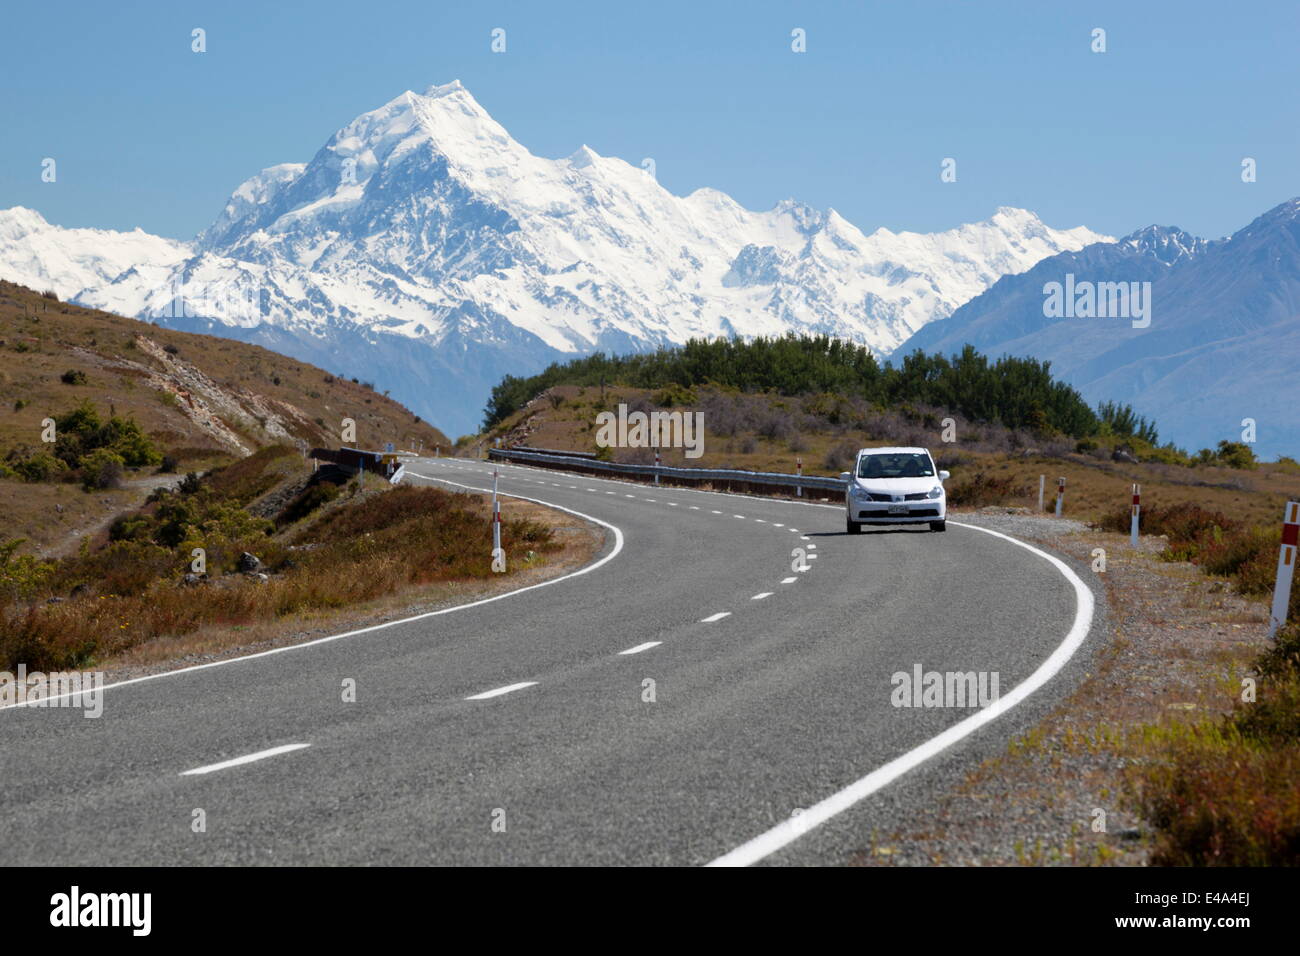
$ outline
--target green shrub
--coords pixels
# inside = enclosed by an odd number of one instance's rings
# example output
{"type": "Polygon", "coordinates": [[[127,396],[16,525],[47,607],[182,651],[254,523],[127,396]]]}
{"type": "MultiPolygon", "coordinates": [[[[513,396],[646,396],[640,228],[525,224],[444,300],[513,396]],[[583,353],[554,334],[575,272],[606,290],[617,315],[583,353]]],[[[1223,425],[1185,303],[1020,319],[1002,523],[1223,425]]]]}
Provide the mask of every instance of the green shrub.
{"type": "Polygon", "coordinates": [[[120,487],[124,462],[122,456],[106,448],[99,448],[82,458],[80,468],[83,488],[88,491],[120,487]]]}

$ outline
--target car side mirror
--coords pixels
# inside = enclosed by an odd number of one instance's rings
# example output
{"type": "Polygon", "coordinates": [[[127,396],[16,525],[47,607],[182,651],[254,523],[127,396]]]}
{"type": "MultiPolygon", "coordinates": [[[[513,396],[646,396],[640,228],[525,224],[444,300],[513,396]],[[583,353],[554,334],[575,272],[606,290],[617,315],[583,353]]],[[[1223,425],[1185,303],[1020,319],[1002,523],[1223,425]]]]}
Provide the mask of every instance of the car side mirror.
{"type": "Polygon", "coordinates": [[[841,480],[847,481],[851,479],[851,473],[846,471],[847,472],[841,472],[839,476],[841,480]]]}
{"type": "Polygon", "coordinates": [[[944,481],[950,478],[950,472],[946,470],[941,470],[938,474],[940,480],[944,481]]]}

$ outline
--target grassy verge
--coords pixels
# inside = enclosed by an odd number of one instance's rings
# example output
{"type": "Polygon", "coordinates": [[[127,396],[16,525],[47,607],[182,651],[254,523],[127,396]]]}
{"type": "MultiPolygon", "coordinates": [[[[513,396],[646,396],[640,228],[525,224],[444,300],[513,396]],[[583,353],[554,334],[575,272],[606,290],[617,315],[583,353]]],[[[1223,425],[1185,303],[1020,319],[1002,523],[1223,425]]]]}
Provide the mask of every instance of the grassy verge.
{"type": "Polygon", "coordinates": [[[1140,755],[1125,780],[1132,804],[1155,834],[1151,863],[1172,866],[1300,866],[1300,626],[1293,624],[1279,634],[1277,644],[1263,654],[1242,682],[1241,692],[1231,712],[1217,719],[1146,727],[1136,751],[1140,755]]]}
{"type": "Polygon", "coordinates": [[[502,542],[510,571],[501,576],[490,569],[488,508],[483,498],[430,488],[351,483],[324,493],[308,482],[300,454],[288,446],[272,446],[202,479],[189,475],[177,490],[160,490],[144,508],[118,516],[102,539],[67,558],[50,562],[19,554],[12,542],[0,549],[0,668],[25,662],[31,670],[48,670],[97,666],[143,645],[181,638],[212,627],[233,630],[350,608],[433,583],[497,580],[535,566],[562,547],[549,527],[534,518],[518,517],[503,521],[502,542]],[[275,513],[263,516],[258,505],[277,493],[283,503],[275,513]]]}

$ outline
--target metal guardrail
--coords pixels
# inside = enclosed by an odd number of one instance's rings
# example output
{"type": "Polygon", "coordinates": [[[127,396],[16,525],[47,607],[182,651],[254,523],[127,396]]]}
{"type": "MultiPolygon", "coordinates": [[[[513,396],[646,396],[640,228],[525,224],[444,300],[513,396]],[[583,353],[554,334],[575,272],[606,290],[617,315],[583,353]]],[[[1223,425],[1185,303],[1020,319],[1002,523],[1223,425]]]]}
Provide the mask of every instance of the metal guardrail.
{"type": "Polygon", "coordinates": [[[657,475],[661,481],[686,484],[698,484],[707,483],[729,487],[740,486],[766,490],[770,489],[791,490],[797,493],[805,489],[841,494],[846,490],[846,483],[838,478],[724,469],[703,469],[617,463],[552,453],[490,448],[488,452],[489,459],[562,467],[574,471],[584,471],[653,479],[657,475]]]}

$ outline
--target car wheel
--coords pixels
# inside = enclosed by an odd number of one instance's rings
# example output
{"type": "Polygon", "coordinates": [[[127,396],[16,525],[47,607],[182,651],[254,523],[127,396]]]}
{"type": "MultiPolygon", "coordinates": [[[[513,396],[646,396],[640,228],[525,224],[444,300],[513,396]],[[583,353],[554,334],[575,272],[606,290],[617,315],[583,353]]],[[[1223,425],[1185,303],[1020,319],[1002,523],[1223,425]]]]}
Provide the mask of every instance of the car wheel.
{"type": "Polygon", "coordinates": [[[946,520],[936,521],[930,522],[930,529],[934,532],[944,532],[946,529],[946,520]]]}
{"type": "Polygon", "coordinates": [[[846,519],[846,532],[849,534],[861,534],[862,523],[846,519]]]}

